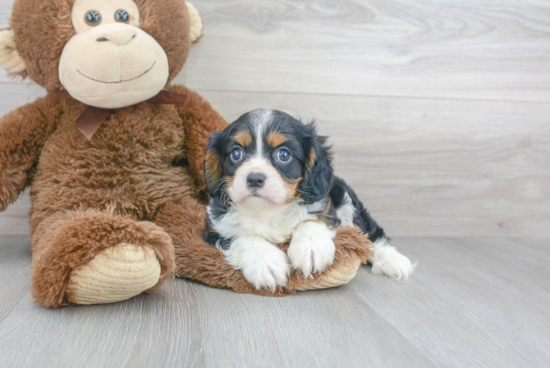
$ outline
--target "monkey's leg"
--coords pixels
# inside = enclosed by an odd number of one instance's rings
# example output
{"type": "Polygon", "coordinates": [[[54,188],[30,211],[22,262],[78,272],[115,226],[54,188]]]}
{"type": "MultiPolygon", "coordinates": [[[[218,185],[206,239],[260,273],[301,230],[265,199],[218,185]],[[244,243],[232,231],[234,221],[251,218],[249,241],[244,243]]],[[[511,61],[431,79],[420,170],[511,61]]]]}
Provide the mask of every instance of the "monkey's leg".
{"type": "MultiPolygon", "coordinates": [[[[306,278],[297,270],[293,271],[289,278],[287,289],[279,286],[273,294],[266,290],[257,290],[246,280],[241,272],[235,269],[225,261],[223,253],[203,240],[206,221],[206,208],[191,198],[186,198],[180,203],[167,204],[155,219],[155,223],[167,231],[172,238],[175,250],[175,276],[191,279],[218,288],[228,288],[240,293],[256,294],[267,296],[283,296],[294,293],[298,290],[322,289],[339,286],[347,283],[353,279],[361,265],[372,255],[370,241],[358,228],[350,227],[341,227],[337,229],[337,235],[334,240],[336,247],[336,253],[334,263],[324,271],[306,278]]],[[[289,245],[288,241],[283,244],[277,245],[286,252],[289,245]]]]}
{"type": "MultiPolygon", "coordinates": [[[[235,269],[225,261],[223,253],[203,240],[206,221],[206,212],[205,207],[192,198],[186,198],[179,203],[169,203],[159,212],[154,222],[168,232],[172,238],[175,250],[175,276],[191,279],[217,288],[229,288],[242,293],[262,293],[249,284],[240,271],[235,269]]],[[[282,296],[288,292],[281,288],[275,293],[282,296]]]]}
{"type": "Polygon", "coordinates": [[[47,307],[59,307],[74,304],[98,304],[122,301],[145,292],[150,293],[159,288],[172,273],[174,268],[174,252],[170,237],[159,227],[149,222],[137,222],[129,218],[116,216],[108,212],[88,211],[71,211],[52,215],[39,224],[32,235],[33,254],[32,277],[34,300],[47,307]]]}

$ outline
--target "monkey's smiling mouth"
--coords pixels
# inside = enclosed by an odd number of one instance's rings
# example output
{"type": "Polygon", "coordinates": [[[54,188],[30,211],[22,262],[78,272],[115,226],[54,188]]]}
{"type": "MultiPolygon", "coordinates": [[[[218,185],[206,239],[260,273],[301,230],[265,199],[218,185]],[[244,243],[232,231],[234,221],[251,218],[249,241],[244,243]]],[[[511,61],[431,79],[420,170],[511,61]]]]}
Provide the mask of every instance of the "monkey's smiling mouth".
{"type": "Polygon", "coordinates": [[[90,77],[84,74],[79,70],[77,68],[77,72],[81,75],[90,80],[101,83],[108,84],[120,84],[120,83],[132,81],[137,79],[148,73],[148,72],[152,70],[156,63],[156,61],[155,61],[150,68],[149,68],[138,76],[128,79],[116,81],[103,81],[96,79],[90,77]]]}

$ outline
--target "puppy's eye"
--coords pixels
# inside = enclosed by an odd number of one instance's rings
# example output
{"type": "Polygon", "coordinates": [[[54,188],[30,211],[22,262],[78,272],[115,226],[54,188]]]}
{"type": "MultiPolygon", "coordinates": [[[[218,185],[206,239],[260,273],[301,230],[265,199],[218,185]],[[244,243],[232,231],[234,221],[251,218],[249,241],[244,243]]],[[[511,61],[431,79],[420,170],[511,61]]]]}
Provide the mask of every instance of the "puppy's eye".
{"type": "Polygon", "coordinates": [[[285,163],[289,161],[292,157],[290,153],[287,149],[280,149],[277,153],[277,159],[281,162],[285,163]]]}
{"type": "Polygon", "coordinates": [[[115,12],[115,18],[116,22],[128,23],[129,21],[130,16],[129,16],[128,12],[122,9],[120,9],[115,12]]]}
{"type": "Polygon", "coordinates": [[[96,26],[101,23],[101,20],[102,18],[100,13],[94,10],[89,10],[85,15],[85,21],[88,25],[92,26],[96,26]]]}
{"type": "Polygon", "coordinates": [[[236,148],[232,151],[231,156],[232,161],[236,163],[237,162],[241,161],[243,157],[243,152],[240,148],[236,148]]]}

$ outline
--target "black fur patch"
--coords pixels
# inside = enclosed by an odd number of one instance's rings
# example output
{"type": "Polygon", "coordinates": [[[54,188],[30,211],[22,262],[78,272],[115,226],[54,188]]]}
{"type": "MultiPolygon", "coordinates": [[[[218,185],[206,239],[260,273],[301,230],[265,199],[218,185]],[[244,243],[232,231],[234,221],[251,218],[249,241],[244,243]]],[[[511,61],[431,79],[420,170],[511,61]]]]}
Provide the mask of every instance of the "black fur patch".
{"type": "MultiPolygon", "coordinates": [[[[290,180],[301,180],[298,189],[299,195],[303,200],[305,205],[310,205],[330,197],[326,208],[318,210],[317,214],[329,224],[335,227],[340,225],[336,210],[344,204],[345,192],[348,194],[356,210],[353,221],[373,242],[385,235],[383,230],[377,224],[357,197],[354,191],[341,179],[333,175],[332,158],[326,137],[317,136],[314,122],[305,124],[283,112],[274,110],[264,116],[260,109],[243,115],[221,132],[214,134],[208,143],[208,150],[216,150],[219,154],[219,163],[222,170],[221,177],[233,177],[239,166],[249,158],[257,154],[258,145],[257,139],[258,119],[269,117],[268,121],[263,124],[262,145],[263,149],[262,156],[269,160],[283,177],[290,180]],[[279,133],[285,137],[277,147],[268,144],[266,137],[271,133],[279,133]],[[244,151],[244,159],[236,164],[229,158],[235,147],[244,151]],[[283,148],[291,153],[293,159],[288,162],[277,161],[277,154],[283,148]],[[244,137],[242,131],[247,131],[246,137],[252,136],[251,142],[244,147],[234,137],[244,137]]],[[[223,179],[214,183],[206,181],[210,195],[208,225],[204,235],[205,240],[212,245],[218,244],[224,249],[229,249],[232,239],[223,239],[212,227],[212,219],[221,220],[233,204],[225,191],[227,185],[223,179]]]]}
{"type": "Polygon", "coordinates": [[[383,229],[375,221],[359,199],[351,187],[342,179],[338,177],[334,177],[333,187],[330,192],[330,196],[335,210],[345,204],[344,200],[346,191],[349,196],[356,211],[353,220],[354,225],[358,226],[363,232],[369,235],[369,239],[373,242],[386,236],[383,229]]]}

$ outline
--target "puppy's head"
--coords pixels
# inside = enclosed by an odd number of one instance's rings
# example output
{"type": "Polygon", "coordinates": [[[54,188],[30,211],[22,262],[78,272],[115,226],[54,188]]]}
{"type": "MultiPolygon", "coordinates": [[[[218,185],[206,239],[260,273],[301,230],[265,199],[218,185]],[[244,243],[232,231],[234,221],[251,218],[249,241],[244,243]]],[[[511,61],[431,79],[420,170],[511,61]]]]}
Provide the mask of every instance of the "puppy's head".
{"type": "Polygon", "coordinates": [[[205,161],[205,173],[208,190],[212,197],[221,197],[225,195],[233,202],[243,206],[256,207],[281,206],[301,198],[305,203],[313,203],[326,198],[331,188],[333,175],[328,148],[325,143],[325,138],[316,135],[314,123],[303,124],[289,115],[280,111],[260,109],[243,115],[223,131],[213,135],[208,145],[205,161]]]}

